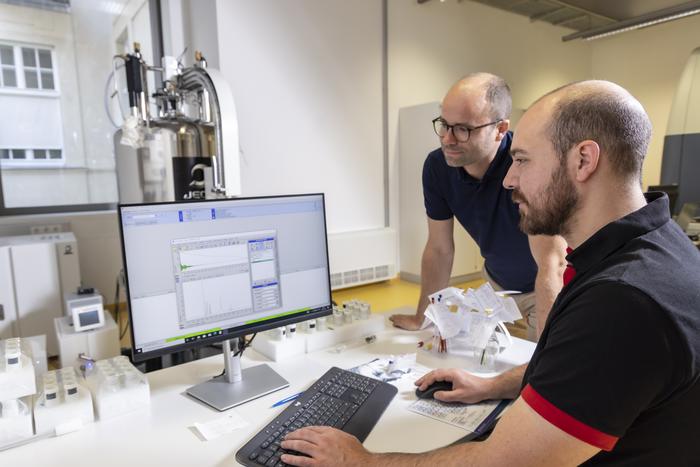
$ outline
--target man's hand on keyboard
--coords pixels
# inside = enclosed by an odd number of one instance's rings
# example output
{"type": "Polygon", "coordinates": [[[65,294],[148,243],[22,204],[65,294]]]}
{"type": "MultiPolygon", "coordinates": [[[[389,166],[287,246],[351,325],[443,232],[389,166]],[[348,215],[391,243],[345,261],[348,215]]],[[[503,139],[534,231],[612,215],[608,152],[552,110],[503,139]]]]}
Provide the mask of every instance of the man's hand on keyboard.
{"type": "Polygon", "coordinates": [[[281,445],[285,449],[299,452],[304,455],[293,455],[285,454],[280,458],[284,463],[304,467],[312,466],[359,465],[369,466],[371,455],[362,445],[356,437],[337,429],[324,426],[312,426],[299,429],[287,435],[281,445]]]}
{"type": "Polygon", "coordinates": [[[475,376],[463,370],[453,368],[433,370],[414,382],[422,392],[436,381],[447,381],[452,383],[453,389],[450,391],[439,391],[435,393],[435,399],[447,402],[477,403],[489,398],[492,378],[483,378],[475,376]]]}

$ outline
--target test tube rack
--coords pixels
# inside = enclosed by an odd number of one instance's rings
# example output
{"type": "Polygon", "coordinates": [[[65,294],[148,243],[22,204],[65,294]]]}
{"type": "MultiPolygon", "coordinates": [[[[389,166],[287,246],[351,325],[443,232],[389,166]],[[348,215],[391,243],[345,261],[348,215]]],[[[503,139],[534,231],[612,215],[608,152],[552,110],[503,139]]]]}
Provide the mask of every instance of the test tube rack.
{"type": "Polygon", "coordinates": [[[0,401],[0,449],[5,446],[30,438],[34,435],[32,413],[32,396],[24,396],[26,397],[10,400],[0,401]]]}
{"type": "Polygon", "coordinates": [[[34,420],[37,435],[52,434],[60,435],[81,429],[83,425],[94,421],[92,398],[89,389],[83,385],[84,381],[76,372],[75,367],[67,367],[60,370],[49,371],[43,375],[39,393],[34,396],[34,420]]]}
{"type": "Polygon", "coordinates": [[[101,421],[113,418],[117,416],[142,410],[150,406],[150,388],[146,376],[130,363],[127,357],[119,356],[110,359],[98,360],[91,371],[86,377],[87,383],[93,395],[97,417],[101,421]]]}
{"type": "Polygon", "coordinates": [[[35,394],[37,390],[35,378],[35,370],[29,347],[19,338],[11,338],[0,342],[0,401],[16,399],[35,394]]]}
{"type": "Polygon", "coordinates": [[[365,319],[355,320],[351,322],[335,323],[330,315],[327,319],[325,329],[319,330],[319,326],[312,332],[302,332],[298,330],[293,338],[285,337],[279,339],[275,338],[271,332],[262,333],[254,339],[252,346],[255,350],[274,361],[282,361],[303,354],[334,347],[380,333],[385,327],[385,319],[383,315],[372,315],[365,319]]]}

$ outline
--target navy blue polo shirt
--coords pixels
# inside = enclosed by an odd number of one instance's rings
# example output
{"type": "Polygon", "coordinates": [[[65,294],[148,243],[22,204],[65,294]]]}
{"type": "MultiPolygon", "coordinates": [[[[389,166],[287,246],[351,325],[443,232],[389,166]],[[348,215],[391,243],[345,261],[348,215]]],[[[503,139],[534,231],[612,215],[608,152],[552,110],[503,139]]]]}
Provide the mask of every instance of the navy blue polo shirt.
{"type": "Polygon", "coordinates": [[[503,181],[512,162],[509,151],[513,135],[509,131],[504,138],[493,160],[481,181],[472,177],[461,167],[451,167],[447,165],[442,149],[433,150],[426,159],[423,169],[423,189],[426,212],[429,218],[435,220],[448,220],[454,216],[476,242],[484,259],[487,272],[504,289],[531,292],[534,288],[537,266],[531,254],[527,236],[518,227],[520,217],[517,205],[513,203],[510,190],[503,188],[503,181]]]}

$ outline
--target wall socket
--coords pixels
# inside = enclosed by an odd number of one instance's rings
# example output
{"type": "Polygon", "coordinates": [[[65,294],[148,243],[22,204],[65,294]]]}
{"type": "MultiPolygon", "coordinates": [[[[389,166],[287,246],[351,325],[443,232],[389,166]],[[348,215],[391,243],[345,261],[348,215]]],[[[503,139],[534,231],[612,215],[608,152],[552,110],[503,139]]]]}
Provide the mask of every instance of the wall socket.
{"type": "Polygon", "coordinates": [[[59,223],[55,224],[50,224],[34,225],[30,226],[30,234],[35,235],[48,234],[55,233],[59,233],[63,232],[63,225],[59,223]]]}

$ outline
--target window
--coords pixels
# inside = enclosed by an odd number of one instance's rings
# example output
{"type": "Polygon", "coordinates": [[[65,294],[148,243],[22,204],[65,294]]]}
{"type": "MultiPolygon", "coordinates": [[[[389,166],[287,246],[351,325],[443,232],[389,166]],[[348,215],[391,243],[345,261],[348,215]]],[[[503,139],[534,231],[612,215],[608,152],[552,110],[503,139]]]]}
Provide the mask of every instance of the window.
{"type": "Polygon", "coordinates": [[[0,66],[2,73],[0,73],[0,87],[30,90],[37,90],[56,91],[56,83],[52,52],[51,48],[33,47],[9,43],[0,43],[0,66]]]}
{"type": "MultiPolygon", "coordinates": [[[[112,56],[126,52],[120,46],[122,37],[127,45],[139,41],[148,63],[156,63],[151,52],[156,45],[151,32],[151,19],[159,10],[157,0],[120,0],[116,2],[89,0],[0,0],[0,110],[0,187],[0,216],[42,212],[63,212],[112,208],[118,197],[113,135],[117,129],[105,110],[105,94],[112,88],[107,79],[112,71],[112,56]]],[[[114,115],[118,115],[118,102],[110,103],[114,115]]]]}
{"type": "Polygon", "coordinates": [[[55,63],[51,46],[40,46],[6,41],[0,43],[0,65],[2,69],[2,87],[0,87],[0,107],[16,109],[13,115],[0,116],[0,123],[6,130],[0,130],[0,143],[4,152],[0,158],[0,167],[10,169],[48,167],[58,167],[63,161],[63,126],[61,107],[61,96],[56,88],[55,63]]]}
{"type": "Polygon", "coordinates": [[[14,149],[4,148],[0,150],[0,159],[7,161],[6,163],[10,165],[10,161],[18,161],[22,162],[29,161],[50,161],[54,163],[63,159],[62,155],[63,151],[60,149],[14,149]]]}
{"type": "Polygon", "coordinates": [[[7,45],[0,45],[0,87],[13,88],[17,86],[16,71],[14,52],[14,48],[7,45]]]}
{"type": "Polygon", "coordinates": [[[51,50],[26,47],[22,47],[22,53],[25,84],[25,88],[30,89],[35,89],[54,90],[54,75],[52,65],[51,50]]]}

